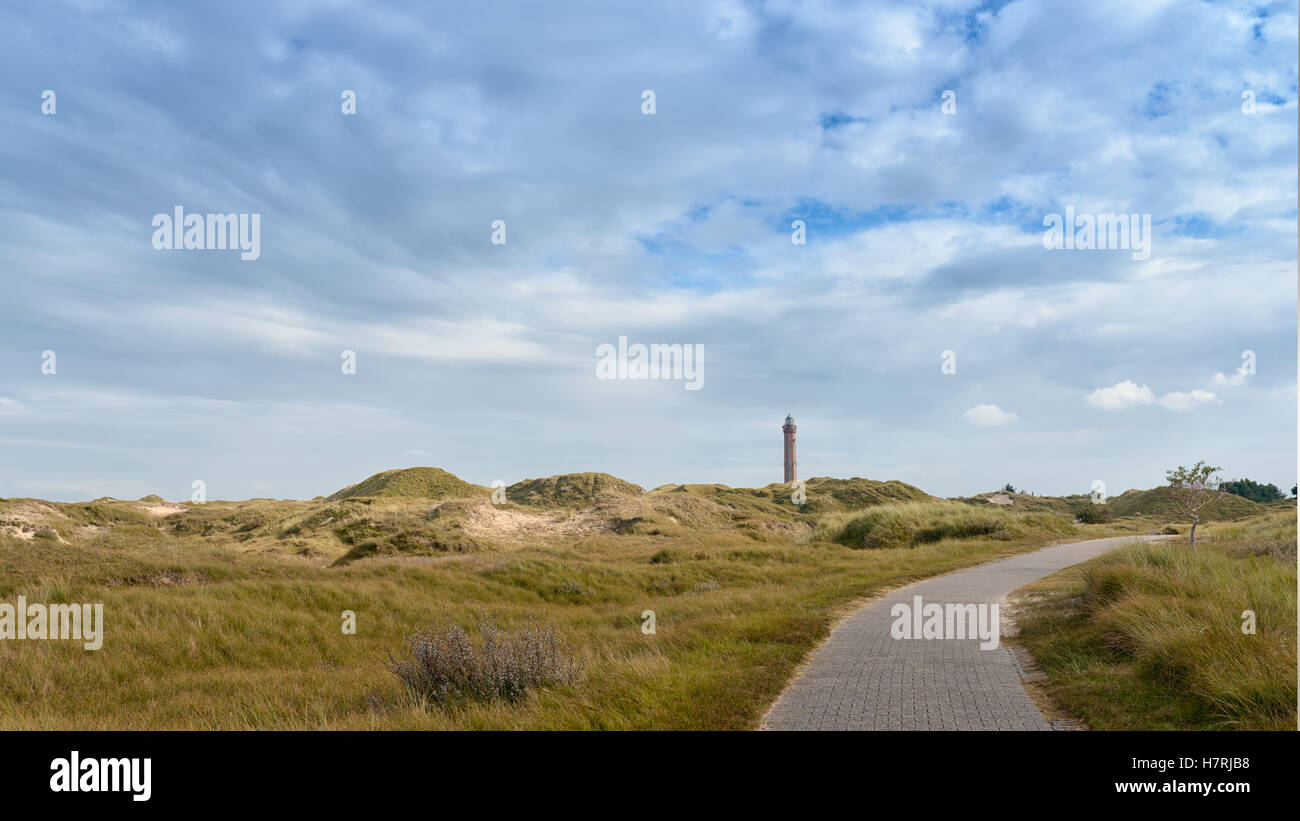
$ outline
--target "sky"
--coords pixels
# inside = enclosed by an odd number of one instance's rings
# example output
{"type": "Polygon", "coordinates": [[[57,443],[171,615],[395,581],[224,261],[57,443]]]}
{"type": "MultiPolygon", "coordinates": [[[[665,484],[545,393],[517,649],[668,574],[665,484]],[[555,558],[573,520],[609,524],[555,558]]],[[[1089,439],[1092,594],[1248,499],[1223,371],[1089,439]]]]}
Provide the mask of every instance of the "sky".
{"type": "Polygon", "coordinates": [[[1045,495],[1158,486],[1169,468],[1203,459],[1236,476],[1292,487],[1297,453],[1297,11],[1295,2],[755,2],[394,4],[278,1],[177,4],[84,1],[4,3],[0,20],[0,494],[68,501],[99,497],[188,499],[197,479],[210,499],[313,498],[390,468],[433,464],[479,484],[601,470],[648,487],[689,481],[751,487],[782,481],[781,423],[788,412],[798,423],[799,475],[903,480],[942,497],[1015,487],[1045,495]],[[155,217],[183,213],[259,215],[257,259],[234,250],[158,248],[155,217]],[[600,379],[598,350],[625,339],[704,351],[697,379],[600,379]],[[1148,250],[1049,247],[1049,216],[1068,212],[1150,219],[1148,250]]]}

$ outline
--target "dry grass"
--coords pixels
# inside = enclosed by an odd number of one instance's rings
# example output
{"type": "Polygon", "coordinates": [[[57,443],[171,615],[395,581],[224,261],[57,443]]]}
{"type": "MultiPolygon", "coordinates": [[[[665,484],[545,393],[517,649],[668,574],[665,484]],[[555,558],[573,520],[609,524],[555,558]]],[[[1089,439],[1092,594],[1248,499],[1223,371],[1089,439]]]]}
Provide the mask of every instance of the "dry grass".
{"type": "Polygon", "coordinates": [[[105,619],[104,649],[88,653],[70,642],[0,641],[0,729],[185,728],[733,729],[752,728],[844,604],[883,589],[1085,534],[1063,520],[1006,515],[1006,537],[939,538],[906,548],[859,550],[822,540],[799,541],[811,528],[805,512],[772,513],[768,502],[748,507],[684,491],[602,500],[589,512],[555,511],[558,524],[578,515],[605,525],[544,541],[516,532],[466,534],[463,522],[480,502],[389,499],[213,502],[158,519],[125,501],[54,510],[50,520],[68,542],[0,537],[0,601],[103,602],[105,619]],[[508,632],[547,626],[586,668],[580,681],[535,676],[508,699],[465,699],[453,710],[414,697],[389,668],[391,655],[402,653],[411,634],[431,624],[493,624],[508,632]],[[334,560],[371,540],[384,548],[339,567],[334,560]],[[654,610],[658,630],[651,636],[641,630],[643,611],[654,610]],[[341,613],[356,612],[357,634],[342,634],[341,613]],[[467,550],[439,549],[438,544],[470,544],[467,550]],[[651,562],[663,550],[672,561],[651,562]]]}
{"type": "Polygon", "coordinates": [[[979,538],[1012,541],[1027,532],[1055,532],[1064,535],[1076,532],[1064,518],[1045,513],[1023,513],[992,505],[977,506],[956,501],[933,500],[904,502],[873,507],[860,512],[827,515],[819,520],[810,539],[830,541],[850,547],[871,549],[908,547],[940,541],[979,538]]]}
{"type": "Polygon", "coordinates": [[[1238,522],[1214,524],[1194,552],[1184,536],[1164,542],[1132,545],[1032,585],[1024,591],[1033,595],[1019,615],[1020,637],[1050,677],[1049,693],[1064,707],[1098,729],[1296,729],[1296,528],[1294,511],[1281,510],[1238,522]],[[1255,634],[1243,634],[1244,611],[1255,613],[1255,634]]]}

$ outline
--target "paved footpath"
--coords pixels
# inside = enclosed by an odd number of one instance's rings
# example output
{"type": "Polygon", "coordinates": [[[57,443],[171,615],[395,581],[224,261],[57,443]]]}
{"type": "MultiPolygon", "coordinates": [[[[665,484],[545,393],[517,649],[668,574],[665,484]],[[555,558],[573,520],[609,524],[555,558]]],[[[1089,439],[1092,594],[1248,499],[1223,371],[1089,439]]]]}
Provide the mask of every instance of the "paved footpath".
{"type": "Polygon", "coordinates": [[[775,730],[1047,730],[1052,729],[1021,685],[1017,664],[1006,646],[981,651],[978,640],[898,640],[891,637],[891,607],[899,601],[911,605],[916,594],[926,603],[995,604],[1019,587],[1142,537],[1119,537],[1066,544],[996,561],[913,584],[866,605],[836,627],[825,644],[815,651],[803,672],[769,710],[761,728],[775,730]]]}

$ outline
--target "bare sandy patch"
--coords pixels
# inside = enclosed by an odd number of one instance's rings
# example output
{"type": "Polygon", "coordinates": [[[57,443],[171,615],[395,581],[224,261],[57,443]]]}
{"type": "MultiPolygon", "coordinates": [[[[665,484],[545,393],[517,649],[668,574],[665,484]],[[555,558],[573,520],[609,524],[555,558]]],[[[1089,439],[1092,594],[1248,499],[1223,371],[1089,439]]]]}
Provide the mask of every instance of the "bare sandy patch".
{"type": "Polygon", "coordinates": [[[166,502],[162,503],[146,505],[141,508],[143,512],[151,516],[158,517],[163,517],[188,510],[187,506],[177,503],[166,502]]]}
{"type": "Polygon", "coordinates": [[[61,544],[68,544],[67,540],[55,528],[45,524],[33,523],[21,517],[12,517],[0,522],[0,531],[6,534],[28,542],[34,541],[40,533],[46,531],[53,536],[54,540],[61,544]]]}
{"type": "Polygon", "coordinates": [[[541,513],[534,513],[511,507],[501,507],[486,502],[473,507],[463,519],[462,526],[465,533],[472,537],[530,543],[543,542],[547,543],[587,536],[609,531],[609,523],[605,518],[591,513],[571,513],[556,511],[541,513]]]}
{"type": "Polygon", "coordinates": [[[26,523],[15,521],[7,521],[0,524],[0,533],[26,541],[34,541],[36,529],[26,523]]]}

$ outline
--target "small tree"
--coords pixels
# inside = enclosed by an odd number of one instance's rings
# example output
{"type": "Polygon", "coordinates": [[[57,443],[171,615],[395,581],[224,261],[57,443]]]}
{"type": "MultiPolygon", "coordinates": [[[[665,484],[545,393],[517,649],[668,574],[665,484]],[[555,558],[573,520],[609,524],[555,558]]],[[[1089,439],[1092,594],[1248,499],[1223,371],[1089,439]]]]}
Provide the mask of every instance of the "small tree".
{"type": "Polygon", "coordinates": [[[1206,505],[1221,496],[1220,481],[1217,475],[1219,467],[1206,465],[1204,461],[1198,461],[1192,468],[1180,466],[1174,470],[1167,471],[1167,480],[1170,486],[1172,498],[1191,519],[1190,546],[1194,550],[1196,528],[1200,521],[1199,511],[1206,505]]]}
{"type": "Polygon", "coordinates": [[[1011,482],[1004,485],[1003,491],[1010,493],[1016,493],[1018,492],[1011,482]]]}

